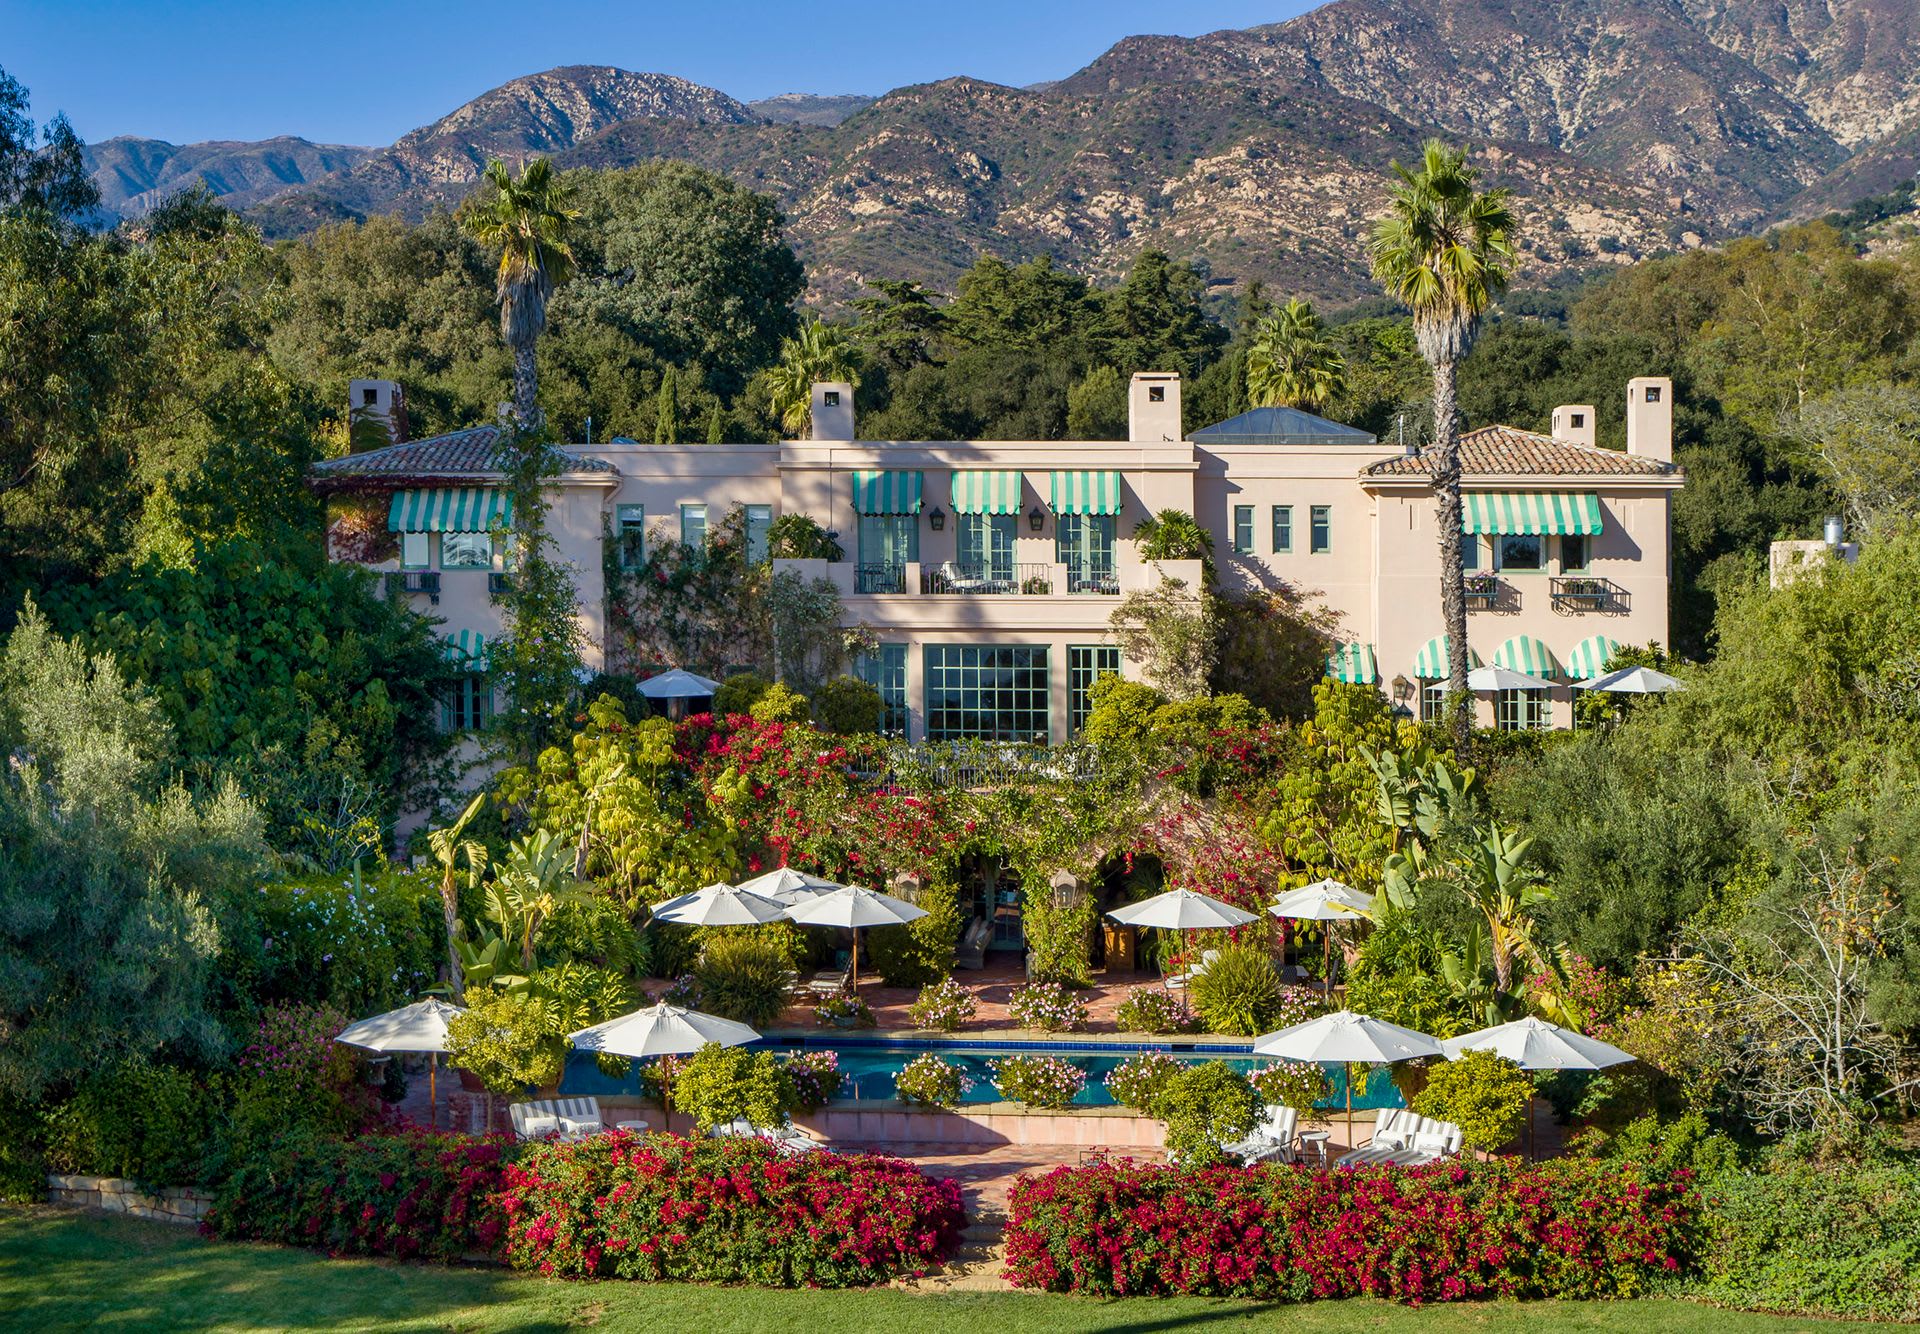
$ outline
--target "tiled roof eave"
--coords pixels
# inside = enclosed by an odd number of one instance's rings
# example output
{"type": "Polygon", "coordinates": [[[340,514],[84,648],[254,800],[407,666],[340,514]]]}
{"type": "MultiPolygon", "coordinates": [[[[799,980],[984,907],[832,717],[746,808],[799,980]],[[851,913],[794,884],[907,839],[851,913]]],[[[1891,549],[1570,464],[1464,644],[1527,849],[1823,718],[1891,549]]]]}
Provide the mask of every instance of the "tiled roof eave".
{"type": "MultiPolygon", "coordinates": [[[[1526,472],[1496,473],[1462,473],[1462,489],[1488,491],[1512,490],[1516,487],[1574,490],[1618,489],[1675,490],[1684,487],[1685,473],[1677,469],[1671,472],[1618,474],[1526,472]]],[[[1374,474],[1363,471],[1359,476],[1364,490],[1431,491],[1433,483],[1432,474],[1374,474]]]]}
{"type": "MultiPolygon", "coordinates": [[[[498,472],[444,471],[416,470],[404,472],[367,472],[340,470],[321,471],[312,470],[306,482],[313,491],[321,494],[350,490],[394,490],[451,486],[507,487],[512,480],[507,474],[498,472]]],[[[588,487],[611,488],[619,486],[622,480],[619,474],[610,471],[556,474],[542,480],[545,487],[588,487]]]]}

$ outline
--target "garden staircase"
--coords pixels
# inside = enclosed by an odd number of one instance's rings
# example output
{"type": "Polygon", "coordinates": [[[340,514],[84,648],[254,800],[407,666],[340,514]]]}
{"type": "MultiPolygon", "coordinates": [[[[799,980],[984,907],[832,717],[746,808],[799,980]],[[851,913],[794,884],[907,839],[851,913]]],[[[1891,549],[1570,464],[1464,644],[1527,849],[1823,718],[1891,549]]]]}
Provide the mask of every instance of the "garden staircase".
{"type": "Polygon", "coordinates": [[[962,1236],[961,1245],[943,1268],[924,1278],[897,1280],[893,1286],[909,1292],[932,1294],[978,1292],[1008,1292],[1017,1290],[1002,1275],[1006,1263],[1005,1214],[1000,1210],[976,1207],[962,1236]]]}

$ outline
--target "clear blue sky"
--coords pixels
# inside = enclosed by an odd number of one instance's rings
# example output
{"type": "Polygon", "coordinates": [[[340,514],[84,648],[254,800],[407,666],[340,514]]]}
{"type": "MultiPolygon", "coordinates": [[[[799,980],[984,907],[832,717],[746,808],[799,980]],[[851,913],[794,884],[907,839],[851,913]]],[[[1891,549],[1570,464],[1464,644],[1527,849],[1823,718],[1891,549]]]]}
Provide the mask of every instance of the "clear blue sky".
{"type": "Polygon", "coordinates": [[[132,133],[177,141],[297,134],[316,141],[382,145],[512,77],[564,64],[588,63],[675,74],[746,100],[788,91],[879,93],[901,85],[961,74],[1017,85],[1066,76],[1125,35],[1174,32],[1189,35],[1283,20],[1313,7],[1317,0],[970,0],[937,4],[922,0],[694,0],[572,4],[458,0],[0,0],[0,66],[29,88],[37,120],[65,110],[85,141],[132,133]]]}

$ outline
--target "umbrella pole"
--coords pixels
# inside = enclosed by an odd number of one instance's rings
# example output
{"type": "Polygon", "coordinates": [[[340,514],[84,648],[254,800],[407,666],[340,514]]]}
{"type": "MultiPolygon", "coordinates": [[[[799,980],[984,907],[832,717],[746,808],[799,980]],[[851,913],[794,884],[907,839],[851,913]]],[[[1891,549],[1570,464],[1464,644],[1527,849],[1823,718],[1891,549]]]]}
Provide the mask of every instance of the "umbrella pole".
{"type": "Polygon", "coordinates": [[[1352,1061],[1344,1062],[1346,1099],[1346,1118],[1348,1138],[1347,1148],[1350,1152],[1358,1146],[1354,1142],[1353,1132],[1352,1061]]]}
{"type": "Polygon", "coordinates": [[[437,1053],[430,1052],[429,1077],[430,1127],[437,1129],[437,1087],[436,1083],[437,1065],[437,1053]]]}
{"type": "Polygon", "coordinates": [[[853,927],[851,933],[852,937],[851,968],[850,976],[853,996],[857,999],[859,982],[858,969],[858,957],[860,941],[859,928],[853,927]]]}
{"type": "Polygon", "coordinates": [[[1330,926],[1323,923],[1322,927],[1323,935],[1323,998],[1330,1000],[1331,994],[1331,973],[1330,960],[1331,930],[1330,926]]]}

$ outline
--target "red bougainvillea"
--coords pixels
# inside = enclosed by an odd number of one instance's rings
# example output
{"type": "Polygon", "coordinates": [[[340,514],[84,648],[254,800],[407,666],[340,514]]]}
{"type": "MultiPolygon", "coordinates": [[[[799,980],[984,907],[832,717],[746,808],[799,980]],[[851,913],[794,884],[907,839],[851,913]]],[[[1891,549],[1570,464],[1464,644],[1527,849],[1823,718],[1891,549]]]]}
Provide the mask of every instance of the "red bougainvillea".
{"type": "Polygon", "coordinates": [[[1585,1160],[1449,1162],[1413,1169],[1312,1170],[1283,1164],[1189,1170],[1121,1161],[1020,1178],[1010,1195],[1007,1274],[1018,1286],[1105,1296],[1177,1293],[1297,1301],[1365,1295],[1417,1303],[1494,1297],[1579,1299],[1633,1295],[1653,1276],[1688,1267],[1697,1251],[1700,1202],[1685,1172],[1654,1181],[1630,1166],[1585,1160]]]}

